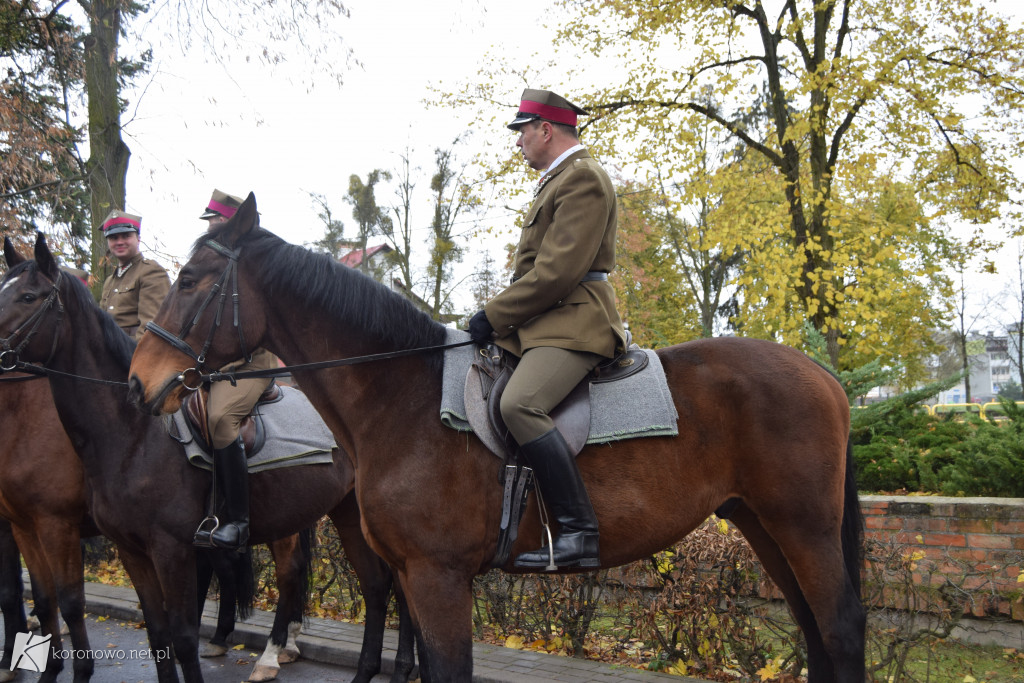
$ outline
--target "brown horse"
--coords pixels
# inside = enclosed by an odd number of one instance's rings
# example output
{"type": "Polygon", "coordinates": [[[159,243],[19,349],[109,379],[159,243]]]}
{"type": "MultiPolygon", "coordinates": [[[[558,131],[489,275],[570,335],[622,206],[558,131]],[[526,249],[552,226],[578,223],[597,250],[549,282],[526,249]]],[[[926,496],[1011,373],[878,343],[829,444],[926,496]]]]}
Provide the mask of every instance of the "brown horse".
{"type": "MultiPolygon", "coordinates": [[[[735,500],[731,515],[786,598],[807,639],[809,680],[863,683],[865,611],[859,596],[860,515],[849,447],[849,404],[834,376],[796,350],[765,341],[722,337],[658,350],[679,416],[678,437],[650,437],[585,448],[577,459],[600,523],[602,567],[610,567],[645,558],[679,540],[726,501],[735,500]]],[[[472,578],[486,569],[495,551],[501,513],[500,462],[475,438],[448,428],[440,421],[442,358],[431,352],[317,371],[292,372],[356,464],[356,492],[368,541],[397,572],[418,630],[422,670],[429,681],[470,681],[472,672],[472,578]]],[[[382,285],[323,256],[289,244],[259,227],[255,200],[251,193],[232,219],[199,239],[154,322],[185,340],[174,346],[156,334],[146,334],[134,356],[129,381],[134,398],[150,413],[176,409],[198,348],[206,347],[205,366],[214,368],[240,355],[241,339],[270,350],[290,365],[442,345],[446,330],[382,285]],[[236,325],[217,326],[218,306],[199,307],[218,281],[237,288],[236,325]]],[[[512,555],[532,549],[541,533],[535,499],[531,499],[512,555]]]]}
{"type": "MultiPolygon", "coordinates": [[[[198,657],[198,601],[193,531],[205,512],[209,475],[188,464],[176,443],[168,437],[163,421],[142,415],[128,404],[125,378],[135,344],[99,309],[82,282],[61,273],[41,233],[36,241],[36,261],[25,261],[4,251],[12,267],[0,284],[0,335],[5,351],[0,359],[4,367],[21,366],[20,361],[45,363],[57,415],[79,456],[84,473],[89,511],[102,532],[114,541],[140,601],[160,682],[179,680],[172,653],[181,666],[185,681],[202,681],[198,657]]],[[[367,682],[379,669],[386,609],[392,581],[390,571],[367,546],[360,529],[359,511],[352,492],[354,476],[349,458],[336,449],[332,464],[292,467],[251,475],[252,507],[251,544],[267,543],[310,527],[325,513],[334,521],[349,560],[356,569],[367,605],[367,620],[358,680],[367,682]]],[[[412,669],[411,639],[401,640],[396,672],[412,669]]]]}
{"type": "MultiPolygon", "coordinates": [[[[0,490],[0,517],[10,521],[13,534],[30,574],[37,617],[43,634],[52,635],[50,655],[40,680],[52,682],[63,668],[63,660],[52,654],[63,646],[58,621],[58,609],[67,624],[73,649],[85,652],[91,651],[84,621],[85,609],[81,538],[99,533],[87,516],[82,465],[59,421],[48,382],[29,375],[0,374],[0,490]]],[[[93,660],[82,657],[73,659],[74,681],[87,681],[93,672],[93,660]]]]}
{"type": "MultiPolygon", "coordinates": [[[[50,655],[42,680],[53,680],[62,669],[63,660],[52,655],[62,647],[58,610],[68,625],[74,650],[91,652],[83,620],[85,603],[80,538],[100,534],[87,514],[82,463],[63,430],[54,428],[59,423],[49,384],[43,377],[18,373],[0,374],[0,465],[0,515],[10,539],[0,560],[6,570],[0,590],[10,596],[12,610],[3,607],[6,627],[4,659],[0,663],[0,680],[9,674],[14,633],[27,630],[12,608],[21,601],[21,571],[17,544],[26,549],[23,554],[32,580],[36,616],[40,619],[42,632],[52,634],[50,655]]],[[[307,591],[308,561],[297,535],[270,543],[279,591],[278,608],[266,651],[250,676],[250,680],[270,680],[276,675],[276,660],[293,661],[298,654],[294,644],[295,624],[300,624],[307,591]]],[[[217,575],[221,596],[212,647],[223,645],[235,626],[236,608],[246,610],[252,603],[251,567],[235,564],[251,561],[248,555],[206,549],[197,553],[202,598],[213,574],[217,575]],[[249,586],[240,586],[247,576],[249,586]]],[[[92,671],[92,659],[77,656],[73,661],[75,680],[88,680],[92,671]]]]}

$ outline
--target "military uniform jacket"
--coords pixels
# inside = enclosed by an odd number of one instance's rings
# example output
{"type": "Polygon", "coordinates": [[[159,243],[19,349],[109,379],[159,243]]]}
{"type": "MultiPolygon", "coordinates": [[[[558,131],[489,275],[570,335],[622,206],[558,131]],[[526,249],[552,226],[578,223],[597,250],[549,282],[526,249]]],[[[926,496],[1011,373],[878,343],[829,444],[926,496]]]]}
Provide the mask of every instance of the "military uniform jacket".
{"type": "Polygon", "coordinates": [[[582,281],[588,272],[609,273],[615,266],[616,198],[609,176],[586,150],[579,150],[568,157],[547,175],[525,218],[515,261],[512,284],[485,304],[486,317],[495,330],[496,344],[519,356],[532,347],[546,346],[590,352],[611,358],[625,346],[625,333],[616,309],[614,291],[607,280],[582,281]]]}
{"type": "Polygon", "coordinates": [[[105,280],[100,301],[100,307],[114,318],[116,324],[136,340],[140,338],[146,323],[153,319],[170,288],[170,282],[166,271],[154,261],[144,258],[139,253],[131,261],[129,267],[118,275],[119,268],[105,280]]]}

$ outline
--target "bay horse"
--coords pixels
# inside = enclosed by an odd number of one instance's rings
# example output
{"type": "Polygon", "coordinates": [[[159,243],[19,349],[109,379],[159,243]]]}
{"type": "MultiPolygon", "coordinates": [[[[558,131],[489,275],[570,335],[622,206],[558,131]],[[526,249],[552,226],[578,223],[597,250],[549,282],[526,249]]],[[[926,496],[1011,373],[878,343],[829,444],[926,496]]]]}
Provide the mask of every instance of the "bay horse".
{"type": "MultiPolygon", "coordinates": [[[[141,603],[158,680],[168,683],[179,679],[172,653],[186,681],[203,681],[198,656],[198,598],[193,531],[205,514],[210,475],[189,464],[176,443],[168,437],[162,419],[144,415],[128,404],[125,379],[135,344],[96,304],[81,281],[62,273],[40,232],[35,245],[35,260],[25,260],[4,250],[11,267],[0,284],[0,339],[5,343],[4,368],[18,361],[45,363],[57,415],[81,460],[89,511],[101,531],[113,540],[141,603]]],[[[380,669],[383,634],[393,575],[368,547],[361,533],[359,511],[352,492],[354,479],[351,461],[341,450],[335,449],[332,464],[291,467],[251,475],[251,544],[267,543],[310,527],[325,514],[333,520],[347,556],[357,573],[366,604],[366,626],[356,681],[369,681],[380,669]]],[[[405,680],[412,667],[412,637],[401,632],[394,680],[405,680]]]]}
{"type": "MultiPolygon", "coordinates": [[[[63,647],[57,610],[68,626],[72,648],[85,652],[90,651],[85,622],[85,603],[81,538],[100,534],[87,515],[82,464],[59,422],[49,383],[31,375],[2,373],[0,380],[0,516],[9,521],[12,538],[23,556],[30,576],[36,616],[42,633],[51,635],[51,650],[40,681],[54,681],[63,667],[64,660],[53,655],[63,647]]],[[[88,681],[93,671],[93,660],[83,657],[73,660],[74,681],[88,681]]]]}
{"type": "MultiPolygon", "coordinates": [[[[4,547],[1,593],[9,596],[11,609],[4,608],[6,648],[0,666],[0,681],[11,674],[10,663],[14,633],[27,631],[23,615],[15,621],[23,590],[18,552],[20,543],[32,583],[35,609],[43,634],[51,634],[51,651],[41,680],[55,680],[65,661],[53,655],[63,647],[57,611],[68,625],[73,650],[91,653],[84,620],[85,604],[81,538],[99,535],[99,531],[87,514],[82,463],[60,425],[48,381],[37,375],[6,373],[0,376],[0,480],[0,515],[3,519],[4,547]]],[[[280,595],[266,654],[256,664],[249,680],[262,681],[274,679],[277,659],[292,661],[299,655],[293,642],[306,600],[309,558],[299,545],[297,535],[270,543],[280,595]]],[[[221,594],[215,632],[208,648],[223,645],[234,628],[237,609],[243,613],[252,606],[251,566],[237,564],[249,561],[249,556],[217,550],[203,550],[196,554],[200,574],[199,611],[214,572],[217,576],[221,594]]],[[[91,659],[77,656],[73,661],[75,681],[88,680],[94,667],[91,659]]]]}
{"type": "MultiPolygon", "coordinates": [[[[807,640],[809,682],[864,683],[865,611],[860,598],[860,542],[862,530],[849,439],[849,404],[837,378],[797,350],[767,341],[717,337],[657,350],[679,417],[679,435],[642,438],[584,447],[577,460],[599,520],[601,567],[612,567],[644,558],[676,542],[729,500],[732,522],[741,530],[788,602],[807,640]]],[[[417,629],[423,680],[470,682],[472,675],[472,579],[488,568],[498,540],[502,490],[497,484],[502,464],[477,438],[444,426],[440,420],[442,357],[434,352],[404,355],[323,370],[292,368],[292,373],[355,463],[357,496],[367,540],[397,573],[417,629]]],[[[177,409],[190,377],[239,357],[243,341],[269,349],[290,366],[444,345],[446,329],[388,288],[324,255],[288,243],[259,226],[255,197],[251,193],[235,215],[199,238],[153,323],[178,335],[179,345],[148,332],[140,342],[129,371],[132,398],[152,415],[177,409]],[[233,286],[234,324],[216,325],[222,314],[216,306],[199,307],[217,283],[233,286]],[[204,364],[194,361],[202,347],[204,364]]],[[[541,533],[535,498],[531,496],[511,557],[534,547],[541,533]]]]}

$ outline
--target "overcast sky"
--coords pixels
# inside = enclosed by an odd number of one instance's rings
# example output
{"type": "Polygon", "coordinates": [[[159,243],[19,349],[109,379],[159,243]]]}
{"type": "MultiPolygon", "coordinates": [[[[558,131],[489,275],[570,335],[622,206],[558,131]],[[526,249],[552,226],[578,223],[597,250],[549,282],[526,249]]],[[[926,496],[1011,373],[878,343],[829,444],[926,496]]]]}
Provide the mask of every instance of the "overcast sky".
{"type": "MultiPolygon", "coordinates": [[[[323,227],[309,193],[323,194],[350,237],[356,232],[349,205],[343,201],[351,173],[365,177],[373,168],[396,169],[406,148],[414,150],[414,163],[422,169],[417,190],[420,201],[426,203],[434,147],[448,147],[464,126],[458,115],[423,106],[430,85],[444,84],[448,89],[475,78],[483,55],[490,50],[507,56],[521,54],[524,65],[536,54],[550,56],[549,4],[540,0],[495,3],[485,0],[345,0],[352,15],[327,29],[341,36],[361,65],[345,70],[342,86],[325,77],[312,77],[315,68],[295,52],[286,64],[269,69],[247,55],[263,48],[250,37],[246,47],[232,49],[227,66],[214,62],[208,49],[197,42],[186,54],[165,42],[156,46],[152,73],[132,96],[124,123],[126,140],[132,150],[126,209],[143,217],[143,247],[167,266],[186,257],[190,245],[206,225],[197,219],[214,187],[237,195],[255,191],[263,225],[292,243],[305,244],[322,237],[323,227]]],[[[511,237],[492,236],[472,241],[460,277],[464,277],[485,250],[501,260],[503,246],[511,237]]],[[[1016,246],[1009,246],[999,261],[1003,273],[974,280],[977,289],[1003,288],[1011,277],[1016,246]]],[[[503,206],[486,207],[488,223],[513,228],[514,218],[503,206]]],[[[514,80],[497,86],[511,104],[516,102],[524,84],[514,80]]],[[[496,124],[492,139],[514,146],[515,135],[496,124]]],[[[155,20],[143,35],[156,43],[167,21],[155,20]]],[[[418,238],[425,237],[431,216],[423,209],[416,221],[418,238]]],[[[390,189],[378,192],[378,202],[386,206],[394,200],[390,189]]],[[[345,55],[338,53],[336,67],[341,70],[345,55]]],[[[550,73],[551,82],[560,82],[562,74],[550,73]]],[[[530,83],[530,87],[551,87],[551,83],[530,83]]],[[[1001,11],[1019,13],[1016,7],[1000,7],[1001,11]]],[[[467,222],[459,227],[469,232],[475,225],[467,222]]],[[[462,160],[468,160],[471,150],[464,147],[462,160]]]]}
{"type": "MultiPolygon", "coordinates": [[[[125,138],[131,149],[126,210],[142,216],[143,248],[170,267],[170,257],[185,258],[192,242],[206,226],[198,218],[214,187],[237,195],[255,192],[263,226],[295,244],[307,243],[322,237],[324,229],[309,193],[324,194],[336,217],[345,223],[347,237],[356,234],[350,206],[343,201],[351,173],[365,177],[373,168],[396,169],[406,148],[415,151],[414,163],[422,168],[416,193],[426,203],[435,147],[447,148],[464,127],[455,115],[423,106],[430,85],[442,81],[453,89],[458,81],[473,80],[483,53],[490,49],[523,53],[525,61],[549,33],[540,26],[544,4],[538,0],[498,3],[469,0],[401,1],[347,0],[352,17],[338,20],[336,27],[360,64],[345,72],[342,86],[324,77],[311,89],[307,88],[312,66],[300,59],[272,69],[236,55],[225,68],[199,45],[186,53],[165,47],[156,52],[153,74],[141,85],[125,119],[125,138]]],[[[516,102],[523,86],[519,81],[507,84],[508,102],[516,102]]],[[[489,215],[512,226],[514,218],[501,206],[489,215]]],[[[512,147],[516,137],[500,126],[492,133],[512,147]]],[[[431,215],[424,213],[417,222],[420,236],[425,236],[431,215]]],[[[377,195],[379,204],[388,205],[394,198],[389,188],[377,195]]],[[[486,246],[501,250],[502,239],[486,246]]]]}

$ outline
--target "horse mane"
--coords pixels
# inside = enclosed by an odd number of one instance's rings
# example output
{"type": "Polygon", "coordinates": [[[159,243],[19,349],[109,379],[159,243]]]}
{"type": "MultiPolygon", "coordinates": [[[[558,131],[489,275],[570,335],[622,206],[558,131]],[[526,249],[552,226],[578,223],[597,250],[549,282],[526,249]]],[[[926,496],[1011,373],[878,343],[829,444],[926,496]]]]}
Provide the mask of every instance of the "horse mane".
{"type": "MultiPolygon", "coordinates": [[[[446,328],[412,304],[409,300],[359,271],[342,265],[327,254],[313,252],[303,247],[291,244],[263,228],[254,228],[237,246],[243,246],[242,258],[259,261],[260,283],[270,297],[285,296],[309,303],[330,318],[367,334],[378,344],[393,349],[407,349],[445,344],[446,328]]],[[[193,253],[210,238],[217,239],[219,232],[216,227],[195,241],[193,253]]],[[[440,367],[443,354],[430,354],[440,367]]]]}
{"type": "MultiPolygon", "coordinates": [[[[111,316],[100,308],[94,299],[89,289],[76,277],[63,271],[61,280],[66,284],[64,292],[64,303],[65,307],[91,315],[96,318],[101,328],[103,339],[102,349],[104,353],[118,364],[127,374],[137,342],[119,327],[111,316]]],[[[34,260],[22,265],[34,264],[34,260]]]]}

